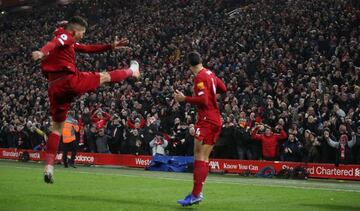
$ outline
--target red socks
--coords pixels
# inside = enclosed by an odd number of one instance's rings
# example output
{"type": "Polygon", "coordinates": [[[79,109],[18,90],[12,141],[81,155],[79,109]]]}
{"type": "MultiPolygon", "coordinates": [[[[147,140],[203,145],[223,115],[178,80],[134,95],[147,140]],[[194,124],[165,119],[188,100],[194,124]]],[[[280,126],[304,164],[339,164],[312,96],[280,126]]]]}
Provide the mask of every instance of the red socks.
{"type": "Polygon", "coordinates": [[[195,160],[194,165],[193,181],[194,181],[193,185],[193,189],[192,194],[197,198],[202,190],[202,188],[208,174],[209,166],[208,168],[208,163],[204,161],[195,160]]]}
{"type": "Polygon", "coordinates": [[[56,159],[56,154],[60,140],[60,136],[52,132],[49,135],[47,145],[46,161],[46,165],[54,165],[55,157],[56,159]]]}
{"type": "Polygon", "coordinates": [[[118,82],[122,81],[131,76],[132,76],[132,71],[129,69],[115,69],[117,70],[110,71],[108,72],[111,78],[111,82],[118,82]]]}

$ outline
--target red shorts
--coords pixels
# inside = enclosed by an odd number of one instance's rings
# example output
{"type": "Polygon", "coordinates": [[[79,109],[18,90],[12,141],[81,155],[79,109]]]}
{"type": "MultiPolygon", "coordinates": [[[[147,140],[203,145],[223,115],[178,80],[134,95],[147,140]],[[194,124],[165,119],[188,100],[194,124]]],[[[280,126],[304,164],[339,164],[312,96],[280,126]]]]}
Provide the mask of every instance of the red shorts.
{"type": "Polygon", "coordinates": [[[195,138],[198,140],[203,142],[203,144],[214,145],[218,138],[220,134],[221,130],[222,127],[212,123],[204,121],[200,121],[202,122],[197,122],[195,125],[195,138]]]}
{"type": "Polygon", "coordinates": [[[70,109],[72,103],[76,97],[90,91],[95,91],[99,87],[100,83],[100,74],[93,72],[82,72],[78,71],[73,74],[65,75],[59,78],[49,82],[48,95],[50,103],[50,113],[53,121],[58,122],[62,122],[66,120],[67,113],[70,109]]]}

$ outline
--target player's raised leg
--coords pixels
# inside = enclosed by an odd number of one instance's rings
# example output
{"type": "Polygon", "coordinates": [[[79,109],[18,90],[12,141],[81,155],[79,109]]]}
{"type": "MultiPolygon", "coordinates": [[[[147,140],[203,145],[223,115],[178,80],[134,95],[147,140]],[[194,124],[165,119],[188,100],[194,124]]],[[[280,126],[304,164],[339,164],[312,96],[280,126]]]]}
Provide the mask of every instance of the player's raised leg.
{"type": "Polygon", "coordinates": [[[130,67],[127,69],[122,69],[105,72],[100,73],[100,85],[101,85],[108,82],[119,82],[124,80],[127,78],[133,76],[131,77],[139,78],[140,76],[139,64],[137,61],[133,60],[130,63],[130,67]]]}

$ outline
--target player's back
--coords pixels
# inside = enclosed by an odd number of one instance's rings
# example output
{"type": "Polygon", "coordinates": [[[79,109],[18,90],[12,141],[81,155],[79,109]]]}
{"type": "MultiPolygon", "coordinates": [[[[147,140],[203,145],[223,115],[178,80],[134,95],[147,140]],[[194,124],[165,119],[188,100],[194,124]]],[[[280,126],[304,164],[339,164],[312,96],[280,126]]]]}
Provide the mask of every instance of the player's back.
{"type": "Polygon", "coordinates": [[[55,46],[51,53],[46,50],[48,49],[42,49],[42,51],[46,52],[47,56],[42,62],[42,69],[44,73],[65,71],[76,72],[75,63],[75,53],[74,46],[75,42],[71,34],[62,28],[60,26],[54,33],[54,37],[51,42],[53,42],[55,46]]]}
{"type": "Polygon", "coordinates": [[[216,96],[218,88],[218,82],[219,80],[215,74],[211,71],[205,68],[203,68],[196,76],[194,80],[195,84],[194,89],[195,92],[198,96],[205,95],[206,99],[205,104],[201,105],[198,106],[198,117],[197,121],[207,121],[217,125],[222,125],[221,121],[219,108],[217,102],[217,97],[216,96]]]}

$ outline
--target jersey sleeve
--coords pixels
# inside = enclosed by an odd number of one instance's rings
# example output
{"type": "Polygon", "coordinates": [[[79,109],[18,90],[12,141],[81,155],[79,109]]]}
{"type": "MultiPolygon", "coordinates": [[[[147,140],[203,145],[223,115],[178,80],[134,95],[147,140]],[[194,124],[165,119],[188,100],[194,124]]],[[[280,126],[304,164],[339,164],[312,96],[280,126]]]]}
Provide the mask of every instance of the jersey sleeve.
{"type": "Polygon", "coordinates": [[[56,36],[54,38],[41,48],[41,50],[46,56],[50,54],[54,49],[58,47],[65,46],[73,44],[74,41],[72,37],[64,33],[56,36]]]}
{"type": "Polygon", "coordinates": [[[185,101],[185,102],[196,105],[207,105],[208,101],[208,89],[207,84],[205,78],[197,77],[196,77],[194,81],[194,96],[186,96],[185,101]]]}
{"type": "Polygon", "coordinates": [[[109,121],[111,118],[110,114],[109,114],[105,112],[103,112],[104,119],[105,121],[109,121]]]}
{"type": "Polygon", "coordinates": [[[264,136],[257,133],[258,132],[258,128],[255,128],[253,132],[251,134],[251,139],[254,140],[262,141],[262,138],[264,136]]]}
{"type": "Polygon", "coordinates": [[[112,49],[112,46],[108,44],[94,44],[88,45],[77,43],[75,43],[75,51],[85,53],[101,53],[112,49]]]}
{"type": "Polygon", "coordinates": [[[217,93],[222,93],[220,92],[225,93],[227,90],[227,88],[221,79],[215,76],[216,80],[216,83],[217,93]]]}
{"type": "Polygon", "coordinates": [[[205,95],[206,92],[207,94],[207,89],[206,85],[207,85],[205,78],[199,77],[194,80],[195,85],[194,83],[194,92],[195,96],[201,96],[205,95]]]}
{"type": "Polygon", "coordinates": [[[280,133],[281,134],[278,134],[274,133],[274,136],[277,137],[278,140],[282,139],[286,139],[288,137],[287,134],[283,128],[280,133]]]}

